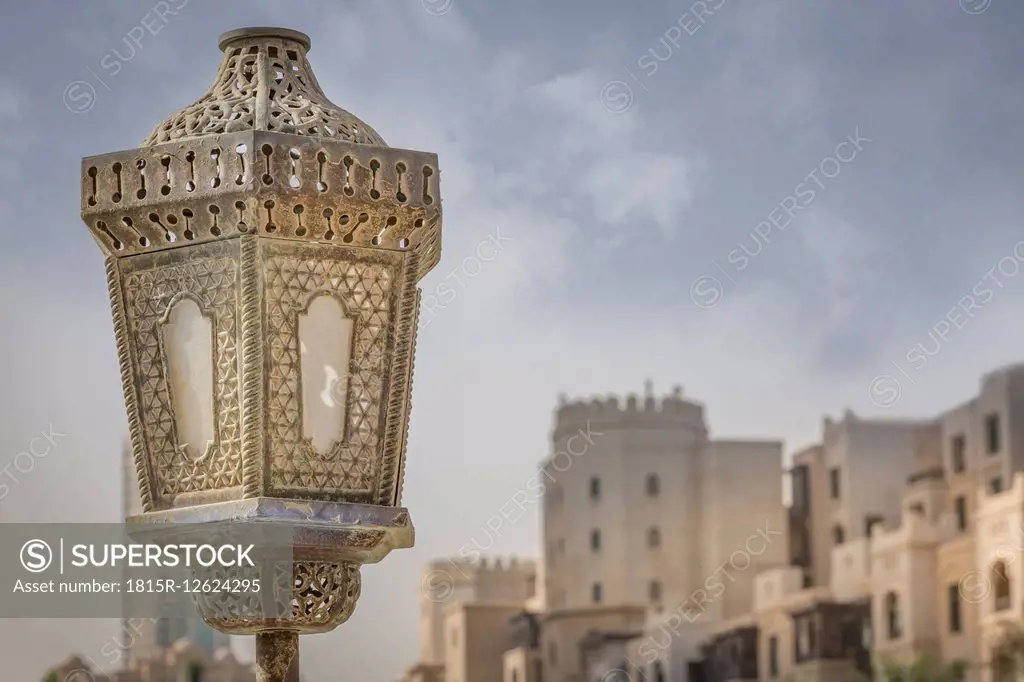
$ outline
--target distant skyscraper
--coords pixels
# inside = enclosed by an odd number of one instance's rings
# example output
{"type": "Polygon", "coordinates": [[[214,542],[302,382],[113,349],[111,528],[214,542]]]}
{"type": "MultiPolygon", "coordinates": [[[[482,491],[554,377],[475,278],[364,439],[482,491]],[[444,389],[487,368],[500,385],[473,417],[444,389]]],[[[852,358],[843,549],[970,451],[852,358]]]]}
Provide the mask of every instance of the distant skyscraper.
{"type": "MultiPolygon", "coordinates": [[[[129,651],[130,658],[146,658],[151,656],[156,649],[168,647],[183,638],[187,638],[204,650],[212,657],[214,652],[222,648],[230,648],[230,637],[211,628],[198,615],[194,618],[162,618],[157,623],[140,628],[129,623],[131,619],[138,623],[139,619],[124,618],[126,631],[133,633],[131,638],[134,643],[129,651]]],[[[123,463],[122,470],[123,508],[125,517],[141,514],[143,510],[130,439],[126,438],[122,449],[123,463]]]]}

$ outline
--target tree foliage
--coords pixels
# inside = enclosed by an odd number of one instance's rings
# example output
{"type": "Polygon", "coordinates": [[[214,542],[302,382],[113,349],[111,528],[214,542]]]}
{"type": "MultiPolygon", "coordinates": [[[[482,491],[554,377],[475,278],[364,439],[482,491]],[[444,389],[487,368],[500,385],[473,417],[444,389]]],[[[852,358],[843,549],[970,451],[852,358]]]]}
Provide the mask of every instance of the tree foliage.
{"type": "Polygon", "coordinates": [[[968,666],[965,662],[959,661],[951,663],[943,663],[928,655],[922,655],[909,664],[899,664],[884,660],[879,666],[880,678],[883,682],[959,682],[963,680],[968,666]]]}

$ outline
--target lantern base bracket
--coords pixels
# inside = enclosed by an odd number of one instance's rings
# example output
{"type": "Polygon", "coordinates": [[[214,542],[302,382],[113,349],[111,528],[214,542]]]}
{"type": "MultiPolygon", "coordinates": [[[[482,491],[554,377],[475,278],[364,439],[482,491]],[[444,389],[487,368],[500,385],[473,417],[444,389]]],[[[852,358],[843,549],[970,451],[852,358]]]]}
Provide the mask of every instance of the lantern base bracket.
{"type": "Polygon", "coordinates": [[[279,498],[259,497],[144,513],[127,519],[128,531],[133,538],[155,537],[190,529],[201,530],[204,526],[216,524],[269,524],[276,528],[292,530],[292,549],[296,556],[305,559],[335,560],[363,564],[379,562],[393,550],[412,547],[414,543],[414,530],[408,510],[404,508],[350,503],[288,500],[279,498]]]}

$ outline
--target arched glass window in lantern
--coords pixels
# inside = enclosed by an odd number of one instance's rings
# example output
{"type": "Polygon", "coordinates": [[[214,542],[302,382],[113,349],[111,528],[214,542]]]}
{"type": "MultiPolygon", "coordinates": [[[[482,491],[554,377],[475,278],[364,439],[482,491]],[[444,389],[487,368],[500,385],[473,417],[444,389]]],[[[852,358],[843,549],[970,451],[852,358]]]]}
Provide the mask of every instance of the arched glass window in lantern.
{"type": "Polygon", "coordinates": [[[234,633],[329,631],[349,617],[358,596],[359,567],[414,542],[408,511],[400,507],[419,299],[418,282],[440,259],[441,219],[438,164],[435,154],[392,148],[370,126],[326,99],[308,63],[309,37],[291,30],[259,28],[230,31],[219,38],[223,59],[212,86],[200,99],[159,123],[140,148],[87,158],[82,163],[82,216],[104,253],[125,399],[145,519],[176,523],[216,520],[243,520],[289,524],[310,530],[308,544],[296,548],[295,618],[285,623],[235,622],[207,617],[216,628],[234,633]]]}

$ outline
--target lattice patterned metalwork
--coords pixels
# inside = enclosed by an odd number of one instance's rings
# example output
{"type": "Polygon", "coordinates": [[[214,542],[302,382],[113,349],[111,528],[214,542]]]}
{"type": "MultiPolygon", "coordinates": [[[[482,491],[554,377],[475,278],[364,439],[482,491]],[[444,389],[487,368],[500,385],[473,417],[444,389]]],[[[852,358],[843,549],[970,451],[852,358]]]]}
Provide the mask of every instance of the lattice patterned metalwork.
{"type": "Polygon", "coordinates": [[[237,283],[239,264],[221,244],[204,249],[208,255],[172,264],[161,264],[159,257],[144,256],[127,263],[123,271],[128,332],[135,340],[139,410],[146,416],[142,426],[150,452],[152,487],[159,499],[168,499],[181,493],[219,490],[241,485],[241,453],[238,356],[237,349],[237,283]],[[203,458],[193,459],[180,447],[175,428],[173,403],[167,373],[160,323],[173,303],[182,297],[188,297],[196,302],[204,314],[212,319],[214,327],[215,351],[214,403],[219,435],[203,458]]]}
{"type": "Polygon", "coordinates": [[[203,97],[158,125],[144,142],[144,147],[193,137],[248,130],[262,130],[335,139],[354,143],[386,147],[385,142],[370,126],[328,100],[322,91],[304,55],[309,46],[308,39],[292,32],[283,35],[279,29],[273,29],[260,36],[251,31],[245,34],[245,40],[235,40],[230,32],[221,38],[221,46],[225,53],[215,82],[203,97]]]}

